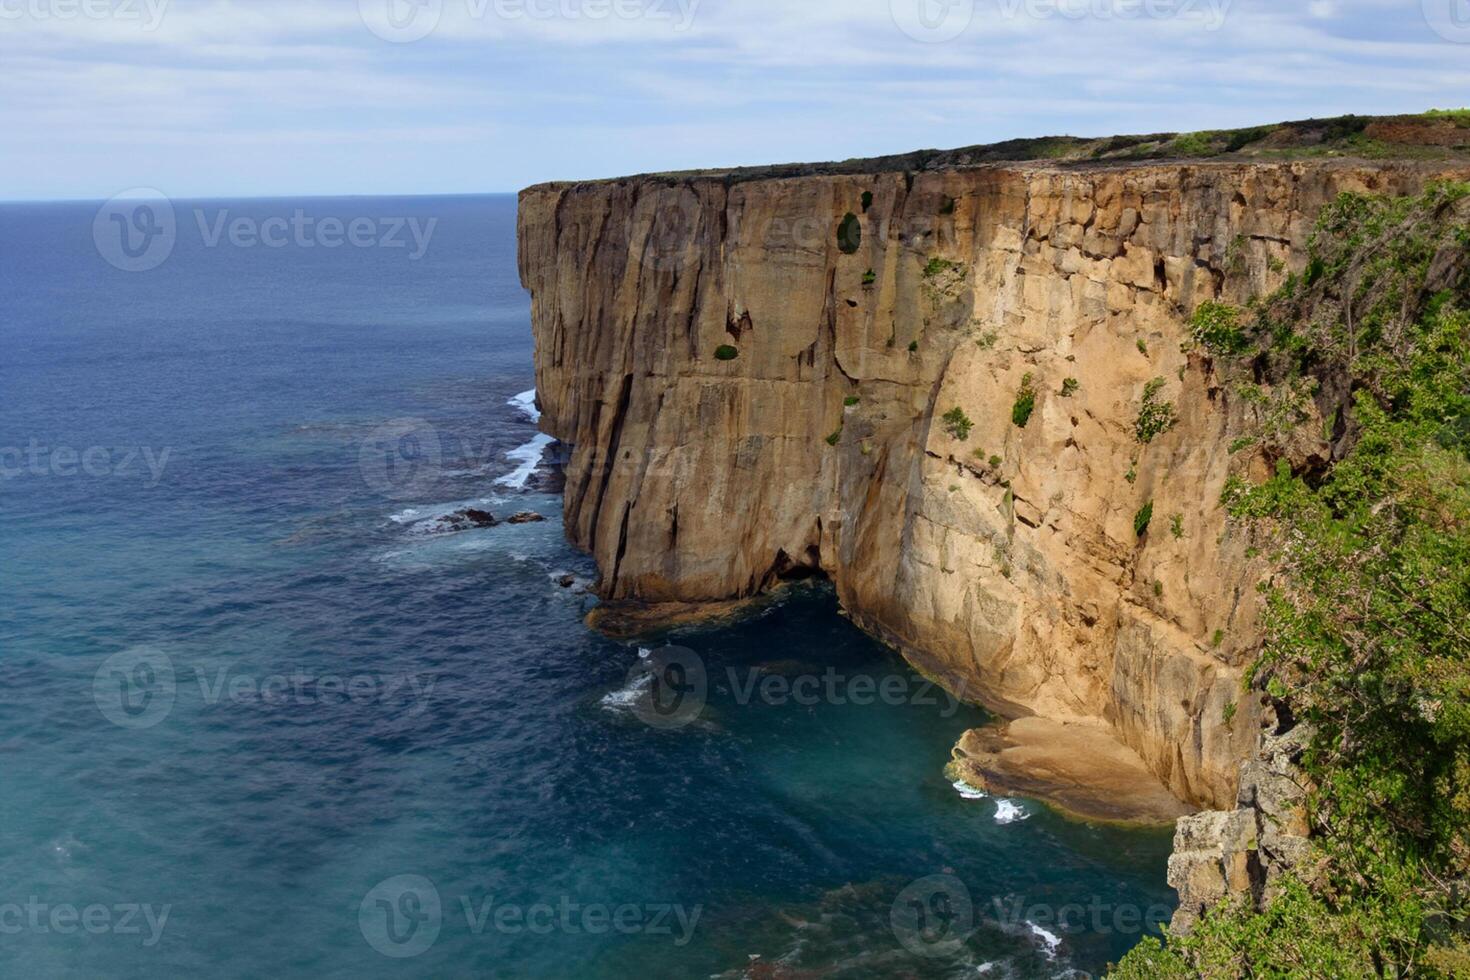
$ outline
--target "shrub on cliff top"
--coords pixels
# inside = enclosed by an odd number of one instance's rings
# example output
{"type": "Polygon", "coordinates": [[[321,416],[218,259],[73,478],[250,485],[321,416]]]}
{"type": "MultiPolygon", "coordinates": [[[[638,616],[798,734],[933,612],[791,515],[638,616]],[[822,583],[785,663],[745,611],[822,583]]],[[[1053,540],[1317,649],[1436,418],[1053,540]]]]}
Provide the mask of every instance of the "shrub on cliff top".
{"type": "Polygon", "coordinates": [[[837,230],[837,240],[840,251],[846,254],[852,254],[857,252],[861,246],[862,234],[861,222],[855,214],[847,212],[841,221],[837,230]]]}
{"type": "Polygon", "coordinates": [[[1470,444],[1460,434],[1470,410],[1470,186],[1452,184],[1409,198],[1345,195],[1324,209],[1310,242],[1312,282],[1294,283],[1259,305],[1251,349],[1240,352],[1239,371],[1263,374],[1265,383],[1284,387],[1309,372],[1317,392],[1344,413],[1336,465],[1298,471],[1282,458],[1273,477],[1258,486],[1237,475],[1224,496],[1232,518],[1276,542],[1276,575],[1265,584],[1264,643],[1248,682],[1280,702],[1279,717],[1310,725],[1301,764],[1312,788],[1305,803],[1315,851],[1299,876],[1280,879],[1278,895],[1260,912],[1239,901],[1213,909],[1187,936],[1145,942],[1121,963],[1116,976],[1234,976],[1248,970],[1254,976],[1470,976],[1470,904],[1463,884],[1470,879],[1470,444]]]}

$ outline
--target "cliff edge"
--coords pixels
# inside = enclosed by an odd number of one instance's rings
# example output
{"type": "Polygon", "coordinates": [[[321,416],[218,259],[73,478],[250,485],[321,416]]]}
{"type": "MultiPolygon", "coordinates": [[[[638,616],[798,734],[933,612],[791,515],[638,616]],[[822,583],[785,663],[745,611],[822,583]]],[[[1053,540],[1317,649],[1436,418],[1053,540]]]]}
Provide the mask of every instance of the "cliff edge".
{"type": "MultiPolygon", "coordinates": [[[[1315,214],[1341,192],[1416,193],[1432,180],[1470,175],[1459,159],[1371,160],[1332,157],[978,162],[971,156],[658,176],[532,187],[520,194],[519,259],[522,282],[531,291],[542,429],[567,445],[565,531],[597,560],[607,601],[701,602],[750,596],[793,574],[825,573],[854,621],[954,688],[1010,717],[1035,715],[1112,734],[1180,800],[1202,808],[1235,808],[1242,762],[1257,749],[1263,702],[1241,694],[1241,673],[1259,644],[1257,582],[1269,571],[1248,531],[1227,523],[1219,498],[1230,473],[1269,474],[1276,462],[1254,437],[1271,422],[1272,397],[1226,385],[1192,340],[1188,317],[1206,300],[1244,304],[1301,271],[1315,214]]],[[[1319,441],[1301,438],[1285,449],[1296,466],[1331,456],[1330,431],[1319,441]]]]}

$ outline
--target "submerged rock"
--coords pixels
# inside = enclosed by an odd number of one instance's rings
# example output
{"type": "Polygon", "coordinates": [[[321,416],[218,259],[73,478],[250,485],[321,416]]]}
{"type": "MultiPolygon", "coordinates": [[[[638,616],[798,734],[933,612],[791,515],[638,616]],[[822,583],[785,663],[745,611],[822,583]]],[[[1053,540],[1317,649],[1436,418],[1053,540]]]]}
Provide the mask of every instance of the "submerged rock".
{"type": "Polygon", "coordinates": [[[513,525],[518,525],[532,523],[544,522],[547,518],[537,513],[529,511],[525,511],[516,514],[507,519],[506,523],[513,525]]]}
{"type": "Polygon", "coordinates": [[[450,533],[480,528],[496,527],[500,522],[491,512],[475,508],[466,508],[432,520],[428,529],[432,533],[450,533]]]}

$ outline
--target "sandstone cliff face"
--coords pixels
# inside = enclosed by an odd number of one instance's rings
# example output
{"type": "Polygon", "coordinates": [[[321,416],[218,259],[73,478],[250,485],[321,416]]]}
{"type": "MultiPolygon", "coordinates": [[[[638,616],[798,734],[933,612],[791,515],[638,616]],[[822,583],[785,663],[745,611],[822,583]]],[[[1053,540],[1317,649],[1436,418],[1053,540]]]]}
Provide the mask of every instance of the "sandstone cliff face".
{"type": "Polygon", "coordinates": [[[1008,165],[917,172],[819,173],[756,179],[716,174],[531,187],[520,196],[520,269],[532,299],[543,429],[570,446],[565,502],[566,532],[597,559],[608,600],[703,601],[750,595],[803,568],[826,572],[854,620],[954,686],[1004,712],[1105,726],[1180,798],[1201,806],[1234,807],[1241,761],[1254,749],[1260,707],[1240,694],[1240,672],[1257,639],[1255,582],[1267,571],[1243,533],[1227,525],[1218,502],[1227,474],[1270,465],[1236,440],[1254,433],[1264,409],[1221,382],[1207,358],[1183,352],[1189,313],[1206,298],[1242,302],[1273,289],[1300,263],[1317,210],[1340,191],[1412,192],[1436,175],[1423,165],[1322,162],[1063,167],[1008,165]],[[1174,405],[1178,424],[1144,445],[1134,431],[1146,385],[1162,378],[1157,400],[1174,405]],[[1019,426],[1012,410],[1029,377],[1035,411],[1019,426]],[[838,229],[850,212],[861,231],[839,244],[838,229]],[[1138,537],[1135,515],[1151,501],[1154,518],[1138,537]],[[973,426],[946,425],[943,416],[958,407],[973,426]]]}

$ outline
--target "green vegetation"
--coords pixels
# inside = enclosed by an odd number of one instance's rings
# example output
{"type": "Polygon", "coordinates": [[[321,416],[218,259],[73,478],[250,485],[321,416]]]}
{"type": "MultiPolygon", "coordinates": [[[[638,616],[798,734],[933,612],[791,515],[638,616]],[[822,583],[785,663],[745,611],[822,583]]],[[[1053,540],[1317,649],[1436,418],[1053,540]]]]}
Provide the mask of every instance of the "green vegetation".
{"type": "Polygon", "coordinates": [[[994,331],[985,331],[980,337],[976,339],[976,343],[979,348],[983,350],[993,349],[998,341],[998,333],[994,331]]]}
{"type": "Polygon", "coordinates": [[[1215,355],[1237,355],[1247,349],[1249,342],[1239,324],[1240,311],[1230,305],[1207,300],[1197,308],[1191,319],[1193,342],[1215,355]]]}
{"type": "Polygon", "coordinates": [[[1151,499],[1139,510],[1135,516],[1133,524],[1136,537],[1142,537],[1151,523],[1154,509],[1154,503],[1151,499]]]}
{"type": "Polygon", "coordinates": [[[1061,389],[1059,393],[1061,397],[1071,397],[1079,390],[1080,384],[1077,378],[1068,377],[1064,379],[1061,389]]]}
{"type": "Polygon", "coordinates": [[[1211,644],[1212,648],[1219,648],[1221,645],[1226,635],[1224,629],[1216,629],[1212,637],[1211,644]]]}
{"type": "Polygon", "coordinates": [[[1026,373],[1023,378],[1014,403],[1012,413],[1012,421],[1018,427],[1023,428],[1027,425],[1035,407],[1036,395],[1032,373],[1026,373]]]}
{"type": "Polygon", "coordinates": [[[1224,707],[1222,713],[1222,721],[1229,728],[1237,711],[1238,706],[1235,700],[1230,700],[1224,707]]]}
{"type": "Polygon", "coordinates": [[[861,246],[862,234],[861,222],[855,214],[847,212],[837,228],[837,240],[840,251],[846,254],[855,254],[861,246]]]}
{"type": "Polygon", "coordinates": [[[951,269],[956,267],[956,263],[939,257],[934,257],[929,260],[924,269],[923,274],[925,278],[933,278],[951,269]]]}
{"type": "Polygon", "coordinates": [[[1176,513],[1170,516],[1170,528],[1172,536],[1176,539],[1183,539],[1185,535],[1183,524],[1183,518],[1182,514],[1176,513]]]}
{"type": "Polygon", "coordinates": [[[1144,444],[1150,443],[1154,438],[1170,430],[1177,422],[1175,407],[1171,403],[1158,401],[1158,396],[1165,383],[1164,378],[1154,378],[1145,385],[1139,412],[1135,425],[1135,431],[1138,442],[1144,444]]]}
{"type": "Polygon", "coordinates": [[[862,285],[867,286],[874,284],[876,281],[877,276],[875,271],[870,269],[862,274],[862,285]]]}
{"type": "Polygon", "coordinates": [[[961,441],[966,441],[973,427],[973,422],[960,407],[956,406],[942,416],[945,430],[953,437],[961,441]]]}
{"type": "Polygon", "coordinates": [[[830,446],[835,446],[840,442],[843,432],[843,427],[839,425],[838,429],[831,433],[826,439],[827,444],[830,446]]]}
{"type": "Polygon", "coordinates": [[[1426,118],[1433,119],[1446,119],[1463,128],[1470,128],[1470,108],[1460,108],[1458,109],[1430,109],[1422,115],[1426,118]]]}
{"type": "Polygon", "coordinates": [[[866,213],[872,205],[874,197],[873,193],[870,191],[863,191],[861,198],[861,207],[863,212],[866,213]]]}
{"type": "Polygon", "coordinates": [[[988,461],[991,468],[997,469],[1002,465],[1003,459],[998,455],[991,455],[988,461]]]}
{"type": "Polygon", "coordinates": [[[1138,351],[1145,356],[1148,356],[1149,352],[1149,348],[1147,342],[1144,338],[1138,338],[1136,344],[1138,351]]]}
{"type": "Polygon", "coordinates": [[[715,350],[714,355],[717,360],[724,361],[730,361],[738,358],[739,354],[738,349],[730,345],[720,345],[715,350]]]}
{"type": "Polygon", "coordinates": [[[907,348],[910,353],[914,353],[919,350],[919,344],[916,338],[915,340],[911,341],[907,348]]]}
{"type": "Polygon", "coordinates": [[[845,407],[852,407],[858,405],[861,400],[858,396],[850,395],[845,398],[843,403],[845,407]]]}
{"type": "Polygon", "coordinates": [[[1224,496],[1232,518],[1275,541],[1277,574],[1261,587],[1266,600],[1264,645],[1247,683],[1280,703],[1280,715],[1303,725],[1307,748],[1300,761],[1311,786],[1306,803],[1313,847],[1263,910],[1230,901],[1209,912],[1188,936],[1145,940],[1116,968],[1117,977],[1461,977],[1470,975],[1470,699],[1470,369],[1470,184],[1442,186],[1410,199],[1346,194],[1324,209],[1310,243],[1312,275],[1258,304],[1250,348],[1233,360],[1239,373],[1258,372],[1271,387],[1305,390],[1341,416],[1347,451],[1328,469],[1296,469],[1282,452],[1273,477],[1258,486],[1236,476],[1224,496]]]}

